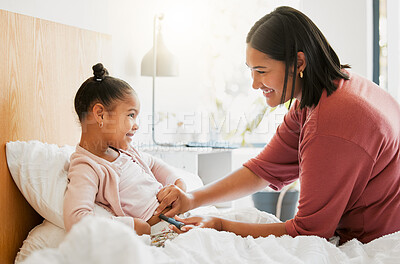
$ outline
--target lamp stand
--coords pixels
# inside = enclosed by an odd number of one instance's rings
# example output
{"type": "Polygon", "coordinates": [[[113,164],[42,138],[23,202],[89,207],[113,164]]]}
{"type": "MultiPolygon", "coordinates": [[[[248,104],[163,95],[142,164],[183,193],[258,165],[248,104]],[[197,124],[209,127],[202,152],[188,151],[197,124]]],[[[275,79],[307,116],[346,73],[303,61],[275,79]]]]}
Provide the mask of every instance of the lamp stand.
{"type": "Polygon", "coordinates": [[[156,84],[157,68],[157,63],[158,37],[158,33],[160,29],[160,26],[158,22],[163,19],[164,15],[162,14],[157,14],[154,16],[153,31],[153,61],[152,82],[152,140],[155,145],[162,146],[170,147],[185,146],[183,145],[174,144],[166,143],[158,143],[155,137],[155,88],[156,84]]]}
{"type": "Polygon", "coordinates": [[[157,25],[158,20],[163,18],[163,15],[157,14],[154,16],[153,31],[153,64],[152,85],[152,139],[154,144],[157,145],[163,145],[159,143],[158,143],[155,138],[155,91],[157,67],[157,25]]]}

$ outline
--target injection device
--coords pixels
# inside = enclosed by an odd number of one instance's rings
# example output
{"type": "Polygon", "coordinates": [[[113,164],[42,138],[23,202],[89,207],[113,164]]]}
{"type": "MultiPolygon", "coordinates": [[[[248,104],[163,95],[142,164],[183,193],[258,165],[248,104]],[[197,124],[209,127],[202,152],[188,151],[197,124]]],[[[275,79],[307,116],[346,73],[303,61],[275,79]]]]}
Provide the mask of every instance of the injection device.
{"type": "Polygon", "coordinates": [[[173,218],[168,217],[163,214],[161,214],[160,213],[159,218],[175,226],[180,230],[182,226],[186,225],[185,224],[176,220],[173,218]]]}

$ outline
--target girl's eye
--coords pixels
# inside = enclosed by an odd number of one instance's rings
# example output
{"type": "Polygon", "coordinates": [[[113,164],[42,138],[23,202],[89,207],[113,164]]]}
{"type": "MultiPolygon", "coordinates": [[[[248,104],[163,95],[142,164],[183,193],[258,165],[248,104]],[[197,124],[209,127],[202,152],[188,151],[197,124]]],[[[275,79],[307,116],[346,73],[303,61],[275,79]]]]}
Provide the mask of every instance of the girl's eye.
{"type": "Polygon", "coordinates": [[[266,72],[264,71],[256,71],[260,74],[264,74],[266,72]]]}
{"type": "Polygon", "coordinates": [[[136,117],[135,116],[135,114],[134,113],[127,115],[132,118],[136,117]]]}

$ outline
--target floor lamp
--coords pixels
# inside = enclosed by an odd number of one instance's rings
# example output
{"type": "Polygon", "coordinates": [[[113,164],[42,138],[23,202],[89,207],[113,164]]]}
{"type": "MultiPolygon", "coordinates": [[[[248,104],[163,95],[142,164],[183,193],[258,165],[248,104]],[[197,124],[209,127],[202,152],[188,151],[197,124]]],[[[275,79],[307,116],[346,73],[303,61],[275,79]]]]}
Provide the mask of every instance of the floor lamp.
{"type": "Polygon", "coordinates": [[[173,144],[158,143],[155,138],[155,96],[156,76],[178,76],[178,61],[174,55],[167,49],[163,41],[161,29],[161,21],[165,15],[161,14],[157,14],[154,16],[153,33],[153,46],[145,55],[142,60],[141,65],[141,76],[152,76],[152,140],[155,145],[168,146],[173,146],[173,144]]]}

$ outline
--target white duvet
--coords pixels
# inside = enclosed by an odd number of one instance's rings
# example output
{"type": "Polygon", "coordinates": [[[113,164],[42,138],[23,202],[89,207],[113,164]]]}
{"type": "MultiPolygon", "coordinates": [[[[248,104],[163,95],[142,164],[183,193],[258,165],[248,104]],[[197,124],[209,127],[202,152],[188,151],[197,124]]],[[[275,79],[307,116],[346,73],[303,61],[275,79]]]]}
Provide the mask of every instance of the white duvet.
{"type": "MultiPolygon", "coordinates": [[[[150,240],[149,236],[138,237],[133,231],[123,224],[108,219],[97,217],[86,217],[72,229],[58,248],[41,250],[34,253],[22,263],[30,263],[51,264],[58,263],[63,264],[88,263],[105,264],[116,263],[120,264],[131,263],[269,263],[400,263],[400,232],[382,237],[367,244],[363,244],[354,239],[338,247],[324,239],[313,236],[301,236],[294,238],[289,236],[260,238],[255,239],[251,237],[244,238],[228,232],[220,232],[210,229],[195,229],[180,235],[172,241],[167,241],[164,248],[158,248],[150,245],[150,240]]],[[[247,209],[223,213],[224,217],[241,221],[265,223],[278,220],[273,216],[255,209],[247,209]]]]}

